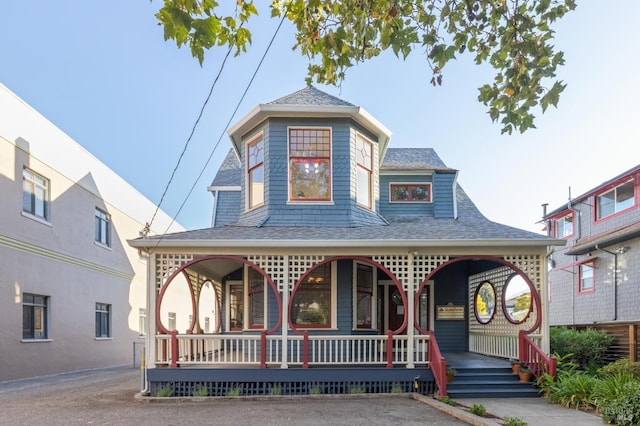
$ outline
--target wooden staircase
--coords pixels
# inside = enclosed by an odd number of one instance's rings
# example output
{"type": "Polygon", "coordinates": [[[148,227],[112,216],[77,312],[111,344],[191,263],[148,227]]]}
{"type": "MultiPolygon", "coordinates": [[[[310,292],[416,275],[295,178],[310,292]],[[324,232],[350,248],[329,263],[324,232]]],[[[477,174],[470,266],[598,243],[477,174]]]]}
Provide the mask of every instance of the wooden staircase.
{"type": "Polygon", "coordinates": [[[519,375],[513,374],[510,367],[454,367],[457,372],[452,382],[447,384],[447,392],[448,396],[454,399],[469,398],[500,398],[541,397],[534,382],[523,383],[519,381],[519,375]]]}

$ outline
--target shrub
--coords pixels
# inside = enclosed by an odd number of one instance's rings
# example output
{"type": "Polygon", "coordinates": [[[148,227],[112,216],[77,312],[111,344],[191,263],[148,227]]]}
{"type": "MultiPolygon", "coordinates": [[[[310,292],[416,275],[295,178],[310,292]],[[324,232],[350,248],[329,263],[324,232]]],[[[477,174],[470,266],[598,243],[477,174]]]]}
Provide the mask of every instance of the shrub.
{"type": "Polygon", "coordinates": [[[447,396],[440,398],[440,401],[448,405],[452,406],[456,406],[457,404],[457,402],[453,399],[447,396]]]}
{"type": "Polygon", "coordinates": [[[556,379],[546,382],[542,390],[549,401],[555,403],[571,408],[583,408],[595,406],[593,393],[598,379],[583,372],[577,371],[559,371],[556,379]]]}
{"type": "Polygon", "coordinates": [[[625,384],[620,394],[613,400],[605,403],[602,407],[602,415],[603,421],[620,426],[634,426],[640,424],[640,382],[634,381],[625,384]]]}
{"type": "Polygon", "coordinates": [[[475,404],[475,403],[471,405],[470,409],[469,409],[471,413],[482,417],[486,416],[487,412],[485,407],[481,404],[475,404]]]}
{"type": "Polygon", "coordinates": [[[277,386],[273,386],[270,390],[270,394],[276,396],[282,395],[282,387],[279,385],[275,385],[277,386]]]}
{"type": "Polygon", "coordinates": [[[322,394],[322,388],[319,386],[314,386],[309,389],[309,393],[312,395],[318,395],[322,394]]]}
{"type": "Polygon", "coordinates": [[[208,391],[206,387],[198,387],[193,391],[192,396],[197,397],[204,397],[208,396],[208,391]]]}
{"type": "Polygon", "coordinates": [[[571,354],[570,360],[576,364],[579,369],[587,371],[596,369],[606,364],[606,353],[613,341],[613,337],[602,331],[598,331],[591,328],[581,331],[564,327],[550,327],[550,347],[552,353],[557,353],[561,356],[565,356],[571,354]]]}
{"type": "Polygon", "coordinates": [[[359,386],[351,386],[349,389],[349,393],[352,394],[361,394],[365,393],[365,389],[359,386]]]}
{"type": "Polygon", "coordinates": [[[624,388],[626,384],[635,380],[631,374],[624,372],[619,372],[602,377],[597,381],[593,392],[594,405],[599,408],[611,401],[615,400],[620,395],[624,392],[624,388]]]}
{"type": "Polygon", "coordinates": [[[626,373],[631,375],[636,378],[640,379],[640,362],[632,362],[627,358],[623,358],[611,363],[610,363],[602,367],[598,370],[598,375],[602,377],[609,375],[614,375],[618,373],[626,373]]]}
{"type": "Polygon", "coordinates": [[[395,384],[391,387],[390,392],[391,393],[404,393],[404,389],[403,388],[400,384],[395,384]]]}
{"type": "Polygon", "coordinates": [[[156,397],[169,397],[173,395],[173,390],[171,387],[167,386],[163,386],[158,388],[157,387],[155,394],[156,397]]]}
{"type": "Polygon", "coordinates": [[[511,417],[504,417],[505,425],[506,426],[528,426],[528,423],[527,423],[523,420],[519,418],[511,417]]]}
{"type": "Polygon", "coordinates": [[[238,387],[230,389],[226,392],[226,396],[240,396],[242,393],[242,388],[238,387]]]}

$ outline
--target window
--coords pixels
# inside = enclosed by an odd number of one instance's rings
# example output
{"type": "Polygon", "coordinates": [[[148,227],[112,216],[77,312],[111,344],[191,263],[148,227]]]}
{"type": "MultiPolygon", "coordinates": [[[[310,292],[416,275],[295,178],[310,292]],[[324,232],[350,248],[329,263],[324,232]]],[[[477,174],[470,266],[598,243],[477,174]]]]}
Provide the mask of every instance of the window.
{"type": "Polygon", "coordinates": [[[176,330],[176,313],[174,312],[168,312],[168,330],[171,331],[176,330]]]}
{"type": "Polygon", "coordinates": [[[147,313],[146,308],[139,308],[139,321],[138,328],[139,336],[144,336],[146,335],[147,325],[147,313]]]}
{"type": "Polygon", "coordinates": [[[111,305],[103,303],[96,303],[95,314],[95,338],[104,338],[111,337],[111,323],[110,319],[111,313],[111,305]]]}
{"type": "Polygon", "coordinates": [[[227,309],[228,325],[228,331],[242,331],[244,328],[244,288],[242,281],[227,282],[228,305],[227,309]]]}
{"type": "Polygon", "coordinates": [[[46,296],[24,293],[23,296],[23,339],[48,339],[48,308],[49,298],[46,296]]]}
{"type": "Polygon", "coordinates": [[[210,331],[210,319],[209,317],[205,317],[204,320],[204,333],[209,333],[210,331]]]}
{"type": "Polygon", "coordinates": [[[247,266],[248,288],[248,302],[249,324],[249,328],[264,328],[265,322],[265,277],[257,270],[247,266]]]}
{"type": "Polygon", "coordinates": [[[596,221],[631,207],[634,205],[634,180],[632,179],[603,194],[596,196],[596,221]]]}
{"type": "Polygon", "coordinates": [[[37,217],[41,218],[45,220],[49,220],[49,180],[30,170],[25,168],[23,171],[23,211],[37,217]]]}
{"type": "Polygon", "coordinates": [[[264,203],[264,143],[262,134],[261,134],[247,144],[247,179],[248,201],[248,206],[250,209],[261,205],[264,203]]]}
{"type": "Polygon", "coordinates": [[[573,228],[573,223],[574,217],[573,212],[561,218],[555,220],[555,238],[563,238],[571,235],[574,233],[573,228]]]}
{"type": "Polygon", "coordinates": [[[376,299],[375,289],[377,287],[374,282],[374,269],[372,266],[356,262],[355,265],[355,304],[354,308],[356,324],[356,328],[361,329],[370,329],[377,323],[376,321],[374,308],[376,299]]]}
{"type": "Polygon", "coordinates": [[[372,209],[372,192],[373,160],[372,162],[373,144],[357,133],[356,138],[356,153],[357,175],[356,200],[359,205],[372,209]]]}
{"type": "Polygon", "coordinates": [[[111,245],[111,218],[109,214],[105,212],[98,208],[95,208],[95,241],[105,246],[110,247],[111,245]]]}
{"type": "Polygon", "coordinates": [[[400,202],[409,203],[431,203],[431,183],[392,183],[390,186],[390,202],[402,203],[400,202]]]}
{"type": "Polygon", "coordinates": [[[289,133],[289,200],[294,201],[331,201],[331,129],[290,128],[289,133]]]}
{"type": "Polygon", "coordinates": [[[291,306],[291,319],[292,323],[305,328],[329,328],[332,324],[332,286],[332,270],[331,263],[325,263],[312,270],[298,287],[292,299],[291,306]]]}
{"type": "Polygon", "coordinates": [[[594,275],[594,265],[593,261],[588,263],[584,263],[579,266],[579,293],[594,291],[594,282],[595,278],[594,275]]]}

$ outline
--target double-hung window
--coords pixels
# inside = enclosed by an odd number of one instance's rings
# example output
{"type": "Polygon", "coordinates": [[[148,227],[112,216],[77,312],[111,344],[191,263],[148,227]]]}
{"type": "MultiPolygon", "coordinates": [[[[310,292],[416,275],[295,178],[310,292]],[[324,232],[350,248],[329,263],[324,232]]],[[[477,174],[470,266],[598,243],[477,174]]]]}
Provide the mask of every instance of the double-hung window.
{"type": "Polygon", "coordinates": [[[371,265],[355,262],[354,297],[355,328],[360,329],[370,329],[375,327],[377,323],[375,315],[376,287],[374,269],[371,265]]]}
{"type": "Polygon", "coordinates": [[[574,213],[570,213],[562,217],[555,220],[555,238],[563,238],[572,235],[574,232],[573,227],[574,217],[574,213]]]}
{"type": "Polygon", "coordinates": [[[372,205],[373,167],[373,144],[357,133],[356,138],[356,157],[357,175],[356,198],[357,204],[365,207],[371,209],[372,205]]]}
{"type": "Polygon", "coordinates": [[[95,303],[95,338],[106,338],[111,337],[111,305],[104,303],[95,303]]]}
{"type": "Polygon", "coordinates": [[[244,328],[244,288],[242,281],[227,281],[227,331],[242,331],[244,328]]]}
{"type": "Polygon", "coordinates": [[[23,211],[29,214],[48,221],[49,219],[49,180],[42,176],[24,167],[23,172],[23,211]]]}
{"type": "Polygon", "coordinates": [[[335,302],[334,297],[335,289],[333,285],[332,272],[332,263],[325,263],[313,269],[298,286],[291,302],[291,320],[297,327],[308,328],[328,328],[332,327],[333,321],[333,312],[332,307],[335,302]]]}
{"type": "Polygon", "coordinates": [[[289,200],[294,202],[305,201],[331,201],[331,130],[327,128],[289,128],[289,200]]]}
{"type": "Polygon", "coordinates": [[[594,291],[595,289],[594,282],[595,284],[594,269],[594,262],[587,262],[579,265],[579,292],[581,293],[594,291]]]}
{"type": "Polygon", "coordinates": [[[248,282],[248,312],[249,328],[258,329],[263,329],[265,325],[265,308],[266,304],[265,295],[265,278],[257,269],[246,266],[248,282]]]}
{"type": "Polygon", "coordinates": [[[635,202],[635,196],[634,191],[635,183],[634,179],[632,179],[606,192],[596,196],[596,220],[599,220],[634,206],[635,202]]]}
{"type": "Polygon", "coordinates": [[[98,208],[95,208],[95,241],[100,244],[109,247],[111,246],[111,217],[109,214],[98,208]]]}
{"type": "Polygon", "coordinates": [[[264,142],[263,135],[261,134],[248,143],[247,144],[247,174],[248,208],[251,209],[261,205],[264,203],[264,142]]]}
{"type": "Polygon", "coordinates": [[[48,311],[49,297],[35,294],[23,293],[23,339],[48,339],[48,311]]]}

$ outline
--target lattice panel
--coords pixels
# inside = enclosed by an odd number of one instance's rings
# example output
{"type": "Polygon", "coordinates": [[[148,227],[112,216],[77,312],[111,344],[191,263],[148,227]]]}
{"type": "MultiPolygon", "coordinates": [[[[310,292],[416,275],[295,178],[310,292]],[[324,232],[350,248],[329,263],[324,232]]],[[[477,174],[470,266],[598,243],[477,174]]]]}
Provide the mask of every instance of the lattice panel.
{"type": "Polygon", "coordinates": [[[391,271],[402,284],[404,291],[408,291],[410,280],[409,261],[407,255],[382,255],[380,256],[373,256],[373,260],[381,264],[391,271]]]}
{"type": "Polygon", "coordinates": [[[326,258],[321,255],[317,255],[295,256],[289,256],[289,281],[288,290],[292,291],[295,284],[305,272],[314,267],[318,263],[324,260],[326,258]]]}
{"type": "Polygon", "coordinates": [[[542,255],[508,255],[503,257],[504,260],[512,264],[520,269],[530,278],[536,289],[540,292],[542,284],[542,255]]]}
{"type": "Polygon", "coordinates": [[[268,255],[249,255],[246,259],[256,264],[266,272],[277,286],[278,290],[282,292],[285,286],[286,266],[284,256],[268,255]]]}
{"type": "Polygon", "coordinates": [[[414,291],[417,292],[418,287],[427,276],[435,269],[439,266],[445,263],[449,260],[449,256],[425,256],[419,255],[414,257],[414,291]]]}
{"type": "Polygon", "coordinates": [[[156,257],[156,291],[160,291],[160,290],[170,275],[181,266],[193,260],[193,256],[189,254],[158,254],[156,257]]]}

